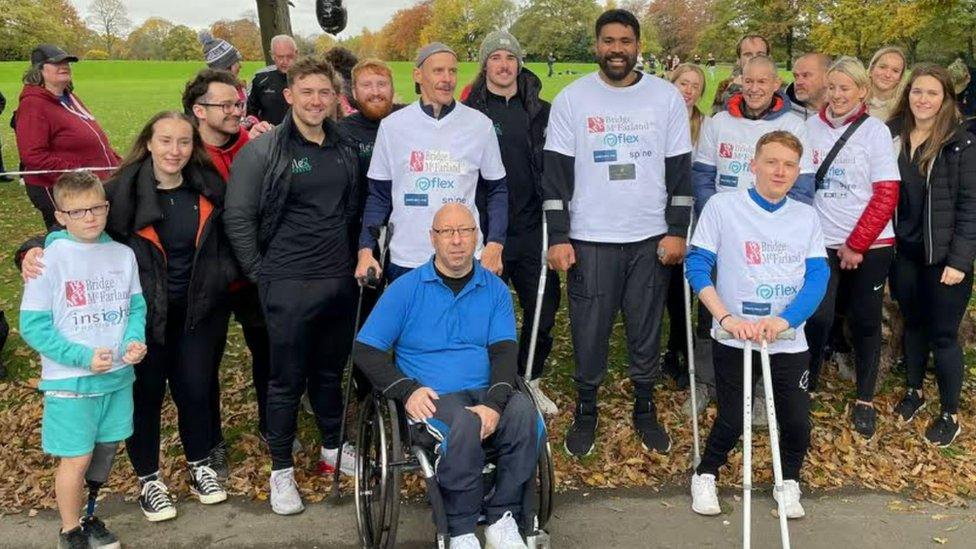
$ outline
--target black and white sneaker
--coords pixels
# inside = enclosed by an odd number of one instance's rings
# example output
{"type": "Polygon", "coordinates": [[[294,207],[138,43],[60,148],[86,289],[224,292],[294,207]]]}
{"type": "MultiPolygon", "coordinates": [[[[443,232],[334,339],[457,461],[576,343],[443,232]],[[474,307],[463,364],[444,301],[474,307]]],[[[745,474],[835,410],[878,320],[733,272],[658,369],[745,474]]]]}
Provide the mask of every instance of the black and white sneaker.
{"type": "Polygon", "coordinates": [[[216,474],[217,478],[220,482],[226,482],[229,476],[228,449],[225,441],[220,441],[211,451],[209,457],[210,466],[216,474]]]}
{"type": "Polygon", "coordinates": [[[118,539],[113,533],[108,530],[103,521],[93,515],[83,517],[80,521],[81,527],[88,536],[89,540],[89,547],[92,549],[120,549],[121,545],[118,539]]]}
{"type": "Polygon", "coordinates": [[[67,532],[59,532],[58,549],[89,549],[89,537],[81,527],[77,527],[67,532]]]}
{"type": "Polygon", "coordinates": [[[140,480],[142,486],[139,500],[140,506],[147,520],[154,522],[169,520],[176,517],[177,512],[166,486],[163,482],[154,476],[146,480],[140,480]]]}
{"type": "Polygon", "coordinates": [[[905,395],[902,399],[896,406],[895,411],[903,422],[910,422],[916,417],[918,413],[925,405],[925,399],[914,389],[908,389],[905,395]]]}
{"type": "Polygon", "coordinates": [[[217,478],[216,472],[205,462],[190,466],[190,472],[189,485],[191,493],[196,496],[201,503],[207,505],[223,502],[227,499],[227,494],[217,478]]]}
{"type": "Polygon", "coordinates": [[[869,440],[874,436],[876,429],[876,418],[877,414],[875,408],[864,404],[856,403],[852,412],[852,417],[854,428],[860,435],[869,440]]]}
{"type": "Polygon", "coordinates": [[[573,423],[568,430],[565,439],[565,448],[568,453],[577,458],[584,457],[591,453],[595,444],[595,438],[598,421],[597,410],[595,404],[589,405],[578,402],[573,423]]]}
{"type": "Polygon", "coordinates": [[[931,443],[941,448],[949,447],[961,432],[961,428],[959,424],[953,420],[951,414],[943,412],[939,418],[933,421],[927,429],[925,435],[927,440],[931,443]]]}
{"type": "Polygon", "coordinates": [[[650,406],[645,403],[639,412],[636,407],[633,416],[634,426],[645,450],[652,451],[662,454],[666,454],[670,451],[672,444],[670,437],[666,430],[658,421],[656,415],[656,409],[651,401],[650,406]]]}

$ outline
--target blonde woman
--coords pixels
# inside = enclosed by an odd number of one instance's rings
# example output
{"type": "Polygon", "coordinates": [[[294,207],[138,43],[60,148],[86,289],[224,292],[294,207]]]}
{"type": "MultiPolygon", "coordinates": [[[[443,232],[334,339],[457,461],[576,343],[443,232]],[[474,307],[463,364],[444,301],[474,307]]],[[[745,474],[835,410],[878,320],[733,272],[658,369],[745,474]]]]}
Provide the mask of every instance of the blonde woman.
{"type": "Polygon", "coordinates": [[[889,119],[896,105],[905,79],[907,64],[907,58],[904,50],[896,46],[887,46],[878,50],[873,56],[868,66],[868,71],[870,78],[870,88],[867,101],[869,114],[885,121],[889,119]]]}
{"type": "Polygon", "coordinates": [[[682,63],[675,68],[670,75],[669,79],[679,90],[685,102],[689,117],[693,147],[697,147],[698,139],[706,118],[697,105],[705,90],[706,80],[704,72],[700,66],[690,63],[682,63]]]}
{"type": "Polygon", "coordinates": [[[806,324],[805,331],[810,350],[809,390],[816,391],[825,345],[834,320],[835,305],[844,306],[854,352],[857,391],[852,413],[854,429],[869,440],[875,432],[876,414],[873,404],[880,356],[883,289],[893,257],[894,232],[891,219],[898,202],[900,173],[889,130],[881,120],[867,114],[868,107],[865,101],[871,89],[871,79],[860,61],[852,57],[841,57],[827,71],[827,102],[818,116],[807,120],[807,136],[817,170],[815,204],[823,231],[831,273],[827,292],[817,311],[806,324]]]}

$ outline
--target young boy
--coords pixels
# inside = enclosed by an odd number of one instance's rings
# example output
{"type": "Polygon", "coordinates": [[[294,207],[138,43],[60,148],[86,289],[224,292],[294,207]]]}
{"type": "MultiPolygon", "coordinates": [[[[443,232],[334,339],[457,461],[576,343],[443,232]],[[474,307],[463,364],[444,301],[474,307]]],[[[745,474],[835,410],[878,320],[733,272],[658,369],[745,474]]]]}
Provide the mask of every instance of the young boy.
{"type": "Polygon", "coordinates": [[[46,453],[61,458],[55,479],[55,492],[62,523],[59,535],[59,548],[120,547],[118,540],[94,514],[94,496],[108,475],[118,442],[132,434],[134,366],[146,356],[145,333],[146,302],[143,298],[135,256],[129,248],[110,239],[104,232],[109,208],[102,182],[89,172],[76,172],[63,175],[53,187],[57,221],[66,228],[46,236],[43,274],[26,283],[21,306],[20,328],[23,339],[42,356],[42,378],[39,388],[45,393],[41,445],[46,453]],[[86,517],[81,518],[83,481],[87,481],[90,492],[86,517]]]}
{"type": "Polygon", "coordinates": [[[783,468],[786,517],[799,518],[805,514],[800,502],[799,473],[810,442],[810,407],[807,389],[808,347],[801,327],[817,308],[826,291],[829,273],[824,242],[818,215],[812,207],[786,197],[798,177],[803,148],[798,138],[787,131],[772,131],[759,138],[751,167],[756,179],[752,189],[714,195],[705,206],[688,253],[686,277],[702,303],[713,316],[713,329],[721,328],[733,335],[734,339],[713,342],[718,412],[691,485],[694,512],[707,516],[721,513],[715,483],[720,469],[743,432],[743,356],[744,340],[768,341],[777,421],[781,429],[780,444],[783,468]],[[797,332],[795,340],[776,341],[778,335],[791,327],[797,332]],[[717,267],[717,282],[713,283],[709,274],[717,267]]]}

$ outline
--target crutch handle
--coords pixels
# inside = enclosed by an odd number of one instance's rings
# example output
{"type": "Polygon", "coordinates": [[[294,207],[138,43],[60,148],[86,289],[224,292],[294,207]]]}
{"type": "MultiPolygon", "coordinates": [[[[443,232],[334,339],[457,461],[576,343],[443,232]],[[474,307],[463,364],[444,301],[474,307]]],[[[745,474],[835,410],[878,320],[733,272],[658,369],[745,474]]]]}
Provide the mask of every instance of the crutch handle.
{"type": "MultiPolygon", "coordinates": [[[[732,340],[736,339],[732,333],[722,328],[716,328],[715,338],[720,341],[732,340]]],[[[781,341],[784,340],[795,340],[796,336],[796,329],[790,328],[779,333],[776,339],[781,341]]]]}

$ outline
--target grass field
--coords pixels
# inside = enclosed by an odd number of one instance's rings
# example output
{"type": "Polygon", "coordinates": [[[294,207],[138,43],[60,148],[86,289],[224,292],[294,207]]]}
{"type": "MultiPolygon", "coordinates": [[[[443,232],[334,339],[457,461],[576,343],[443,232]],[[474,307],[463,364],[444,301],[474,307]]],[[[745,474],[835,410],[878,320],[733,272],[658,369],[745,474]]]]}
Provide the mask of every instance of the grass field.
{"type": "MultiPolygon", "coordinates": [[[[909,429],[894,423],[891,410],[902,392],[899,376],[887,374],[879,385],[879,430],[873,441],[865,442],[852,435],[847,418],[854,385],[838,379],[830,368],[825,372],[825,387],[814,408],[814,433],[804,481],[813,490],[853,487],[902,492],[937,501],[961,503],[976,496],[976,437],[964,431],[955,447],[940,452],[919,442],[926,422],[938,409],[931,405],[909,429]]],[[[607,380],[601,396],[600,438],[594,455],[580,461],[567,459],[561,451],[563,434],[571,419],[573,358],[565,304],[557,315],[556,340],[545,383],[563,413],[549,421],[560,489],[596,487],[641,486],[658,487],[665,483],[685,483],[691,439],[690,426],[679,410],[686,393],[668,384],[656,395],[661,418],[671,433],[675,447],[670,455],[661,457],[642,451],[630,427],[630,386],[625,374],[628,362],[620,321],[611,341],[607,380]]],[[[0,436],[5,440],[0,458],[0,513],[52,505],[53,459],[42,454],[39,447],[40,398],[35,389],[39,371],[37,358],[13,332],[2,356],[11,371],[10,379],[0,382],[0,436]]],[[[185,82],[202,66],[195,62],[81,62],[74,67],[77,90],[107,132],[114,147],[123,154],[146,119],[162,109],[180,109],[179,99],[185,82]]],[[[257,418],[247,351],[234,323],[221,372],[225,436],[232,446],[233,475],[227,486],[233,493],[267,499],[268,458],[255,435],[257,418]]],[[[20,184],[0,184],[0,310],[5,310],[15,330],[22,284],[11,260],[12,251],[25,239],[42,231],[40,219],[29,203],[20,184]]],[[[13,135],[7,123],[16,105],[24,63],[0,63],[0,87],[9,102],[0,127],[7,167],[17,166],[13,135]]],[[[182,455],[176,433],[172,403],[164,410],[163,473],[176,493],[185,496],[182,455]]],[[[572,80],[595,69],[593,64],[556,64],[559,75],[547,79],[545,64],[528,65],[543,79],[543,98],[550,99],[572,80]]],[[[308,473],[316,457],[307,451],[296,465],[302,490],[308,501],[318,501],[326,491],[329,482],[308,473]]],[[[126,459],[118,460],[110,489],[131,498],[137,491],[126,459]]],[[[414,101],[410,62],[393,63],[399,101],[414,101]]],[[[963,388],[962,420],[976,416],[972,395],[975,388],[970,375],[963,388]]],[[[755,452],[759,482],[769,482],[769,470],[757,464],[768,463],[768,445],[755,452]]],[[[741,454],[733,454],[723,485],[734,484],[739,477],[741,454]]],[[[311,420],[303,413],[300,431],[302,441],[309,445],[317,438],[311,420]]],[[[729,67],[721,67],[708,83],[703,105],[710,104],[716,81],[728,76],[729,67]]],[[[474,77],[476,65],[464,62],[459,78],[459,88],[474,77]]],[[[241,73],[248,79],[261,65],[249,62],[241,73]]],[[[711,408],[706,427],[715,416],[711,408]]]]}

